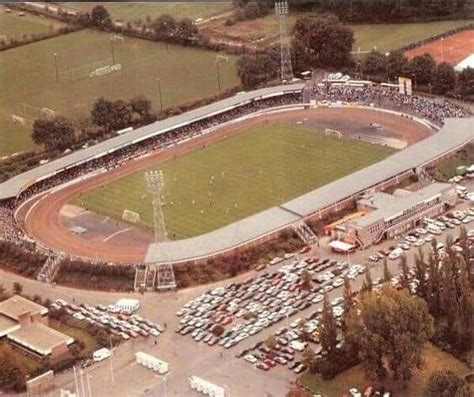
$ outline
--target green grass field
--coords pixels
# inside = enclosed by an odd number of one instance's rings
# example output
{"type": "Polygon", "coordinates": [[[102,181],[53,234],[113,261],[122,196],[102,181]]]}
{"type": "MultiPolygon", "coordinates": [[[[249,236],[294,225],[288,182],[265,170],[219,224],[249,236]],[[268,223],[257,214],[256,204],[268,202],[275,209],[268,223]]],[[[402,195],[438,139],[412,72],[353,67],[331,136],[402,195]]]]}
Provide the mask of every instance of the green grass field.
{"type": "Polygon", "coordinates": [[[186,2],[173,2],[151,3],[109,3],[105,4],[101,3],[61,3],[65,6],[82,11],[89,11],[97,4],[103,4],[114,19],[120,19],[128,21],[134,21],[139,19],[144,20],[148,17],[154,19],[163,14],[169,14],[178,19],[187,17],[193,19],[204,18],[219,14],[228,11],[232,8],[231,3],[226,1],[218,2],[213,1],[209,2],[191,1],[186,2]]]}
{"type": "Polygon", "coordinates": [[[18,11],[13,11],[10,13],[5,13],[5,7],[0,7],[0,35],[6,35],[7,40],[16,39],[21,39],[25,35],[44,33],[46,33],[57,30],[60,27],[65,25],[60,22],[47,18],[38,17],[27,13],[23,16],[20,17],[18,11]]]}
{"type": "MultiPolygon", "coordinates": [[[[98,77],[88,78],[89,72],[98,67],[111,63],[112,55],[110,35],[105,33],[84,30],[9,50],[0,53],[0,85],[2,92],[0,99],[0,156],[32,148],[33,144],[30,138],[31,124],[17,125],[12,122],[11,114],[25,115],[17,103],[24,103],[40,108],[46,107],[54,110],[58,113],[76,120],[88,114],[95,99],[101,96],[128,99],[136,95],[142,94],[153,100],[154,110],[159,108],[157,78],[160,79],[164,107],[180,104],[218,93],[218,88],[215,63],[216,53],[192,48],[169,45],[137,39],[125,38],[124,43],[114,42],[115,61],[123,66],[121,71],[98,77]],[[54,53],[57,53],[57,62],[59,74],[59,83],[55,77],[54,53]]],[[[230,56],[228,63],[219,63],[222,88],[229,88],[239,84],[235,69],[235,57],[230,56]]],[[[27,110],[29,121],[38,118],[37,113],[27,110]]]]}
{"type": "MultiPolygon", "coordinates": [[[[384,380],[383,384],[387,390],[397,396],[412,397],[419,397],[424,395],[424,388],[429,377],[433,371],[444,369],[453,371],[460,376],[464,376],[469,372],[469,368],[462,362],[439,348],[428,343],[423,355],[424,365],[420,371],[416,371],[412,379],[409,383],[407,389],[403,389],[401,383],[388,379],[384,380]]],[[[348,392],[349,389],[355,387],[363,391],[373,383],[365,378],[363,368],[359,365],[345,371],[331,380],[325,381],[318,376],[306,373],[301,377],[302,383],[315,393],[319,393],[325,396],[341,396],[348,392]]],[[[471,387],[471,393],[474,388],[471,387]]]]}
{"type": "MultiPolygon", "coordinates": [[[[355,42],[353,48],[355,52],[360,46],[362,50],[370,50],[375,47],[382,52],[393,50],[409,44],[441,33],[463,25],[473,21],[471,20],[442,21],[423,23],[389,24],[366,24],[348,25],[354,32],[355,42]]],[[[252,41],[262,38],[266,38],[271,42],[278,40],[279,30],[279,25],[277,20],[273,14],[263,18],[251,21],[246,21],[240,22],[232,26],[225,26],[223,21],[217,21],[209,25],[209,30],[222,34],[222,33],[234,37],[241,37],[247,40],[252,41]]],[[[288,21],[289,29],[291,30],[297,19],[303,16],[313,16],[317,14],[311,13],[294,13],[289,16],[288,21]]]]}
{"type": "MultiPolygon", "coordinates": [[[[172,160],[166,161],[154,168],[163,170],[165,182],[164,195],[164,217],[169,237],[173,239],[195,236],[215,229],[255,213],[286,201],[380,160],[392,153],[392,149],[348,139],[339,139],[284,123],[274,123],[255,127],[231,137],[172,160]]],[[[151,198],[146,194],[143,172],[138,172],[76,197],[73,203],[105,215],[120,218],[125,208],[139,213],[141,217],[141,227],[152,228],[152,215],[151,198]]]]}

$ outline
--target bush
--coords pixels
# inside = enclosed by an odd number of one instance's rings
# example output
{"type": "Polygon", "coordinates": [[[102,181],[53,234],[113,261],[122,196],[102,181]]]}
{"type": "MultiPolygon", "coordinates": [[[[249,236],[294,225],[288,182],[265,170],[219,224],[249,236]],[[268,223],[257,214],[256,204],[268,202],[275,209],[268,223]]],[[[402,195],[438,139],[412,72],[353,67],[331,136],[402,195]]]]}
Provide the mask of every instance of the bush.
{"type": "Polygon", "coordinates": [[[0,241],[0,267],[21,275],[32,278],[35,276],[46,260],[44,255],[36,253],[29,253],[24,251],[14,243],[4,241],[0,241]]]}

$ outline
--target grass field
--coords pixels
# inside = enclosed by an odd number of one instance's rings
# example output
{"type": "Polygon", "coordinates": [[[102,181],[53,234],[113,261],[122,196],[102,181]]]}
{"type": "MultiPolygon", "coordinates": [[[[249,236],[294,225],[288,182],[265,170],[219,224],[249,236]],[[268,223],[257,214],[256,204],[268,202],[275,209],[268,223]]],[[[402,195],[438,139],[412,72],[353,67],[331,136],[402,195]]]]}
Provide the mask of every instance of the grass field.
{"type": "MultiPolygon", "coordinates": [[[[134,21],[139,19],[144,20],[148,17],[154,19],[163,14],[169,14],[178,19],[187,17],[192,19],[205,18],[231,10],[231,2],[224,1],[220,2],[213,1],[209,2],[191,1],[186,2],[139,3],[109,3],[104,5],[114,19],[120,19],[128,21],[134,21]]],[[[72,8],[82,11],[89,11],[97,4],[104,4],[102,3],[61,3],[66,6],[72,8]]]]}
{"type": "Polygon", "coordinates": [[[24,35],[46,33],[60,29],[58,28],[65,25],[60,22],[50,19],[39,17],[26,13],[21,18],[16,10],[9,13],[5,13],[5,7],[0,6],[0,36],[5,34],[7,40],[16,39],[21,39],[24,35]]]}
{"type": "MultiPolygon", "coordinates": [[[[348,139],[339,139],[285,123],[275,123],[258,126],[178,158],[165,162],[155,167],[163,170],[165,182],[164,195],[164,217],[169,237],[173,239],[194,236],[210,231],[270,207],[284,202],[382,159],[394,151],[391,149],[348,139]]],[[[125,208],[139,213],[141,217],[141,226],[152,228],[152,210],[150,197],[146,194],[142,172],[136,173],[77,197],[73,203],[105,215],[120,218],[125,208]]]]}
{"type": "MultiPolygon", "coordinates": [[[[465,364],[454,357],[435,346],[428,344],[423,354],[424,366],[420,371],[415,372],[413,378],[409,383],[407,389],[402,389],[401,384],[395,382],[391,379],[387,379],[383,383],[387,391],[392,392],[395,396],[414,397],[419,397],[424,395],[424,391],[425,385],[431,373],[434,371],[442,369],[450,370],[461,376],[465,375],[469,372],[469,368],[465,364]]],[[[331,380],[325,381],[319,377],[308,373],[304,374],[301,379],[306,386],[315,393],[319,393],[325,396],[341,396],[348,392],[350,388],[355,387],[363,391],[373,383],[365,378],[363,368],[359,365],[348,370],[331,380]]],[[[471,392],[473,391],[471,386],[471,392]]]]}
{"type": "MultiPolygon", "coordinates": [[[[24,103],[40,108],[48,107],[65,116],[77,119],[89,113],[92,104],[97,97],[120,98],[127,99],[136,95],[142,94],[153,100],[154,110],[159,108],[157,77],[160,79],[164,107],[183,103],[216,94],[218,90],[215,62],[216,53],[192,48],[169,45],[142,40],[126,38],[123,44],[117,42],[113,45],[116,62],[122,65],[122,71],[89,79],[88,74],[96,68],[111,63],[112,53],[110,34],[84,30],[9,50],[0,53],[0,85],[2,92],[0,99],[0,156],[6,155],[34,147],[30,137],[31,124],[20,126],[14,124],[11,119],[12,114],[25,115],[17,104],[24,103]],[[59,83],[55,77],[54,53],[57,53],[57,62],[59,74],[59,83]],[[76,70],[73,76],[70,70],[76,70]]],[[[222,88],[228,88],[238,85],[238,80],[235,69],[235,57],[230,56],[228,63],[219,63],[222,88]]],[[[28,112],[28,119],[32,120],[38,116],[33,112],[28,112]]]]}
{"type": "Polygon", "coordinates": [[[80,341],[84,343],[84,348],[81,350],[80,355],[82,358],[89,357],[97,348],[97,343],[93,336],[84,329],[77,327],[73,327],[56,320],[50,319],[49,324],[50,327],[75,339],[75,341],[80,341]]]}
{"type": "MultiPolygon", "coordinates": [[[[422,23],[390,24],[368,24],[348,25],[354,32],[355,42],[353,48],[355,52],[360,46],[362,50],[369,50],[375,47],[382,52],[397,49],[408,44],[430,37],[463,25],[472,21],[460,20],[454,20],[452,21],[445,21],[422,23]]],[[[223,21],[217,21],[209,24],[209,29],[217,33],[228,35],[232,37],[240,37],[246,40],[251,41],[257,40],[261,38],[266,38],[271,42],[278,39],[279,31],[279,27],[278,20],[272,15],[263,18],[251,21],[246,21],[238,23],[233,26],[224,26],[223,21]]],[[[290,31],[299,17],[315,15],[314,13],[294,13],[289,15],[288,22],[290,31]]]]}

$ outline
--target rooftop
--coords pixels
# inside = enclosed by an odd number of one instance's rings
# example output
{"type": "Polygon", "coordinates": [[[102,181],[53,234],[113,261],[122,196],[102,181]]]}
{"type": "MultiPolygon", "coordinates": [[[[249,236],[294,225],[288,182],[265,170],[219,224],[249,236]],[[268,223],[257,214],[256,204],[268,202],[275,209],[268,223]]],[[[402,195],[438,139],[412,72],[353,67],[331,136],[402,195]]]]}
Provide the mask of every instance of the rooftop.
{"type": "Polygon", "coordinates": [[[360,227],[364,227],[373,224],[381,219],[388,220],[401,214],[405,211],[427,200],[429,200],[439,195],[445,190],[454,186],[452,184],[444,183],[434,183],[402,197],[396,197],[392,203],[373,211],[362,217],[354,219],[350,223],[355,226],[360,227]]]}
{"type": "Polygon", "coordinates": [[[389,194],[382,192],[376,192],[376,193],[368,195],[366,195],[357,202],[360,205],[373,208],[375,209],[378,208],[385,206],[391,203],[395,200],[395,197],[389,194]]]}
{"type": "Polygon", "coordinates": [[[20,324],[15,321],[3,315],[0,315],[0,338],[13,331],[20,328],[20,324]]]}
{"type": "Polygon", "coordinates": [[[48,313],[48,309],[45,307],[18,295],[15,295],[10,298],[0,303],[0,313],[9,318],[18,321],[21,315],[28,312],[32,315],[39,314],[44,315],[48,313]]]}
{"type": "Polygon", "coordinates": [[[74,339],[71,337],[40,323],[34,323],[27,327],[23,327],[10,333],[7,337],[11,340],[28,349],[42,355],[46,355],[51,354],[53,348],[64,343],[68,345],[73,344],[74,339]]]}

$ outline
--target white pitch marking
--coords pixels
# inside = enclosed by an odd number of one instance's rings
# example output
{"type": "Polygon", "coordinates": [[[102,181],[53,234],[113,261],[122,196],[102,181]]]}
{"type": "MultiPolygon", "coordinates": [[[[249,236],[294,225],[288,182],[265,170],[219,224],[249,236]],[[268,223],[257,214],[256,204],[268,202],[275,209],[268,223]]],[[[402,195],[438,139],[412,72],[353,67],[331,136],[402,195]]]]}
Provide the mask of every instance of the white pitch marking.
{"type": "Polygon", "coordinates": [[[101,222],[101,224],[103,224],[107,222],[110,218],[108,216],[104,218],[101,222]]]}
{"type": "Polygon", "coordinates": [[[120,230],[116,232],[115,232],[109,236],[104,239],[103,238],[103,242],[105,242],[114,237],[129,230],[130,230],[130,228],[126,228],[121,230],[120,230]]]}

